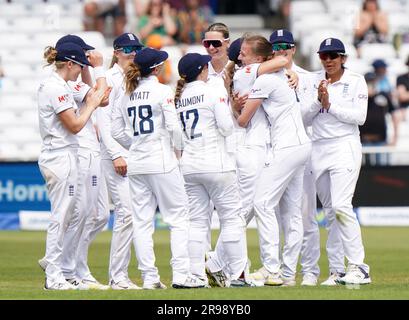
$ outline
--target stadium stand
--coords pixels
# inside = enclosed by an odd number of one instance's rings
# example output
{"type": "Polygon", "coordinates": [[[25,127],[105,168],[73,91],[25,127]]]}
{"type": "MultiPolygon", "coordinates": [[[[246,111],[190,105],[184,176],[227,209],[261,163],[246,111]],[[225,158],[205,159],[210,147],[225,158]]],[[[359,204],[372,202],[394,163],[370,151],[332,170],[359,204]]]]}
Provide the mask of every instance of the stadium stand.
{"type": "MultiPolygon", "coordinates": [[[[1,159],[36,160],[39,153],[40,138],[38,133],[36,91],[40,79],[50,72],[50,68],[44,68],[42,54],[45,46],[54,45],[57,39],[66,33],[73,33],[83,37],[85,41],[93,45],[104,54],[106,67],[110,63],[112,52],[112,39],[97,32],[84,32],[82,26],[82,18],[83,0],[50,0],[46,2],[39,0],[29,0],[10,1],[0,0],[0,56],[5,75],[0,88],[0,139],[1,143],[0,154],[1,159]]],[[[379,0],[382,10],[388,14],[389,22],[389,42],[382,44],[366,44],[361,49],[359,58],[353,43],[353,36],[358,14],[362,6],[362,0],[293,0],[290,6],[289,27],[298,43],[297,59],[300,65],[312,71],[321,69],[321,65],[316,53],[319,44],[325,37],[339,37],[346,45],[349,56],[346,66],[355,71],[364,74],[372,69],[371,64],[375,59],[382,58],[387,62],[390,81],[395,86],[396,77],[407,70],[405,62],[409,54],[409,43],[395,42],[396,36],[409,31],[409,0],[379,0]]],[[[272,30],[265,25],[265,15],[249,14],[232,15],[218,14],[214,19],[228,25],[231,31],[230,40],[234,40],[246,32],[257,33],[268,37],[272,30]]],[[[187,52],[205,52],[203,47],[195,45],[190,47],[176,46],[163,48],[169,52],[172,68],[172,86],[178,78],[177,64],[180,57],[187,52]]],[[[134,13],[133,1],[127,1],[127,31],[135,32],[138,18],[134,13]]],[[[401,123],[399,146],[409,145],[409,122],[405,121],[401,123]]]]}

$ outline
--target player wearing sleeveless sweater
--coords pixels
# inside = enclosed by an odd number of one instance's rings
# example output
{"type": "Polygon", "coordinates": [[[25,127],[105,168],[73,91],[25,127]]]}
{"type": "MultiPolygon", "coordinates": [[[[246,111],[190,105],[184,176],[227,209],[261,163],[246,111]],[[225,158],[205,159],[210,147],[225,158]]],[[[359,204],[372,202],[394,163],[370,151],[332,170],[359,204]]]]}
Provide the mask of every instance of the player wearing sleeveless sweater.
{"type": "Polygon", "coordinates": [[[173,147],[173,143],[176,150],[182,150],[182,132],[177,119],[174,103],[174,92],[167,86],[159,83],[157,77],[163,63],[169,57],[166,52],[149,48],[145,48],[136,55],[134,63],[129,66],[125,75],[126,83],[126,93],[120,103],[115,104],[112,116],[112,136],[123,146],[129,150],[128,167],[128,172],[135,233],[134,233],[137,257],[144,284],[148,287],[154,285],[160,288],[167,288],[161,282],[155,263],[152,235],[154,231],[154,216],[158,205],[165,222],[170,228],[172,258],[171,263],[173,272],[172,283],[173,288],[200,288],[205,286],[205,282],[190,274],[190,263],[188,251],[189,220],[188,199],[185,191],[183,178],[178,167],[178,162],[173,147]]]}

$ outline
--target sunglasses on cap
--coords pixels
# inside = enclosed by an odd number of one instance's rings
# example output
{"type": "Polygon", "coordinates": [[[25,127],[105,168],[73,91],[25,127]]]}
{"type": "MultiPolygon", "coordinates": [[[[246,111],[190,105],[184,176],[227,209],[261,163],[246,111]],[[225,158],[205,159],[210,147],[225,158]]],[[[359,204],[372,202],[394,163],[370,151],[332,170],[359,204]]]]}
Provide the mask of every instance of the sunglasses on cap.
{"type": "Polygon", "coordinates": [[[65,57],[66,59],[80,66],[82,71],[83,68],[84,70],[85,65],[77,61],[75,61],[75,60],[68,57],[65,57]]]}
{"type": "Polygon", "coordinates": [[[127,46],[119,48],[116,50],[123,51],[124,54],[129,54],[133,52],[137,52],[143,49],[141,48],[143,47],[133,46],[127,46]]]}
{"type": "Polygon", "coordinates": [[[202,42],[202,43],[205,48],[210,48],[208,47],[213,46],[214,48],[221,47],[224,41],[226,41],[229,39],[219,40],[220,39],[210,40],[204,39],[202,42]]]}
{"type": "Polygon", "coordinates": [[[329,58],[332,60],[337,59],[339,57],[344,56],[346,55],[338,52],[320,52],[319,55],[320,59],[325,61],[326,60],[329,58]]]}
{"type": "Polygon", "coordinates": [[[286,43],[277,43],[272,45],[272,49],[273,51],[288,50],[294,47],[294,44],[286,43]]]}

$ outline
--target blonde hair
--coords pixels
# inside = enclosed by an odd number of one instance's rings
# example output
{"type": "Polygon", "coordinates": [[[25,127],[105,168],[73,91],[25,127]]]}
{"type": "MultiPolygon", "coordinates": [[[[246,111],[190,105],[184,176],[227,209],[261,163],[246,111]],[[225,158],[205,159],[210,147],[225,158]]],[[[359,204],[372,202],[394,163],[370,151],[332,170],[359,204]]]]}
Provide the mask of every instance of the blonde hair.
{"type": "Polygon", "coordinates": [[[228,26],[223,23],[217,22],[212,24],[207,28],[206,32],[212,32],[210,31],[220,32],[223,36],[224,39],[228,39],[229,37],[229,31],[228,26]]]}
{"type": "Polygon", "coordinates": [[[118,59],[116,55],[115,54],[114,52],[109,68],[109,69],[113,67],[117,62],[118,64],[118,59]]]}
{"type": "Polygon", "coordinates": [[[230,82],[228,88],[226,88],[230,97],[233,93],[233,80],[236,69],[235,66],[236,66],[235,62],[231,61],[229,61],[225,68],[226,76],[230,82]]]}
{"type": "Polygon", "coordinates": [[[262,56],[264,59],[264,61],[271,59],[273,55],[272,47],[270,42],[264,37],[259,35],[245,35],[243,39],[243,42],[249,43],[251,45],[251,49],[253,53],[257,56],[262,56]]]}
{"type": "Polygon", "coordinates": [[[141,76],[141,72],[139,68],[135,63],[131,63],[127,68],[125,73],[125,77],[126,93],[130,94],[138,87],[140,78],[141,76]]]}
{"type": "Polygon", "coordinates": [[[187,77],[183,76],[177,81],[177,85],[175,95],[175,105],[177,108],[178,101],[179,101],[185,85],[186,83],[186,78],[187,77]]]}
{"type": "Polygon", "coordinates": [[[61,61],[56,61],[57,53],[57,49],[51,46],[47,46],[44,51],[43,56],[47,63],[45,66],[49,66],[53,64],[55,64],[55,65],[57,69],[61,69],[65,64],[65,62],[61,61]]]}

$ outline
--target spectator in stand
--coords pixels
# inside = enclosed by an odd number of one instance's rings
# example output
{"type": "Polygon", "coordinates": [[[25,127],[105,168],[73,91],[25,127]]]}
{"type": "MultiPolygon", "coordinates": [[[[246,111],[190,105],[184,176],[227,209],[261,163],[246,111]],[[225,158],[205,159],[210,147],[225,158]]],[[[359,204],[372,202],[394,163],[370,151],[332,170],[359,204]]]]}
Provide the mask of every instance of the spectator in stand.
{"type": "Polygon", "coordinates": [[[146,45],[152,35],[156,39],[160,40],[159,48],[163,46],[174,45],[175,43],[174,37],[177,32],[177,26],[175,21],[176,11],[169,6],[171,5],[163,0],[151,0],[148,4],[146,15],[141,16],[138,22],[138,32],[142,41],[146,45]]]}
{"type": "Polygon", "coordinates": [[[387,76],[387,65],[384,60],[380,59],[376,59],[372,64],[376,76],[375,81],[375,88],[377,92],[382,92],[387,94],[391,99],[393,89],[391,84],[387,76]]]}
{"type": "Polygon", "coordinates": [[[214,17],[210,7],[202,4],[201,0],[184,0],[185,8],[179,11],[177,16],[178,28],[178,40],[183,43],[188,44],[201,44],[203,38],[207,28],[208,28],[209,24],[213,22],[214,17]]]}
{"type": "MultiPolygon", "coordinates": [[[[406,122],[406,109],[408,108],[409,104],[409,70],[404,74],[400,75],[397,79],[397,94],[400,108],[402,111],[402,120],[406,122]]],[[[409,55],[406,62],[407,67],[408,66],[409,68],[409,55]]]]}
{"type": "Polygon", "coordinates": [[[359,15],[357,29],[356,27],[354,38],[354,44],[358,49],[362,44],[367,43],[381,43],[386,42],[388,33],[388,18],[385,12],[381,11],[377,0],[365,0],[363,4],[363,8],[359,15]]]}
{"type": "MultiPolygon", "coordinates": [[[[364,75],[368,86],[368,106],[366,122],[360,128],[361,141],[363,146],[375,146],[396,145],[398,134],[399,118],[398,120],[396,109],[389,95],[381,91],[377,91],[376,86],[376,73],[370,72],[364,75]],[[387,123],[387,116],[389,113],[391,117],[393,126],[393,133],[390,141],[388,144],[387,123]]],[[[372,165],[388,165],[388,153],[377,153],[375,154],[365,154],[365,163],[372,165]]]]}
{"type": "Polygon", "coordinates": [[[126,0],[85,0],[84,7],[84,18],[83,22],[85,31],[98,31],[106,35],[105,25],[105,21],[108,16],[112,16],[114,22],[113,31],[113,35],[116,37],[120,35],[124,32],[124,27],[126,23],[126,15],[125,10],[126,4],[126,0]]]}

